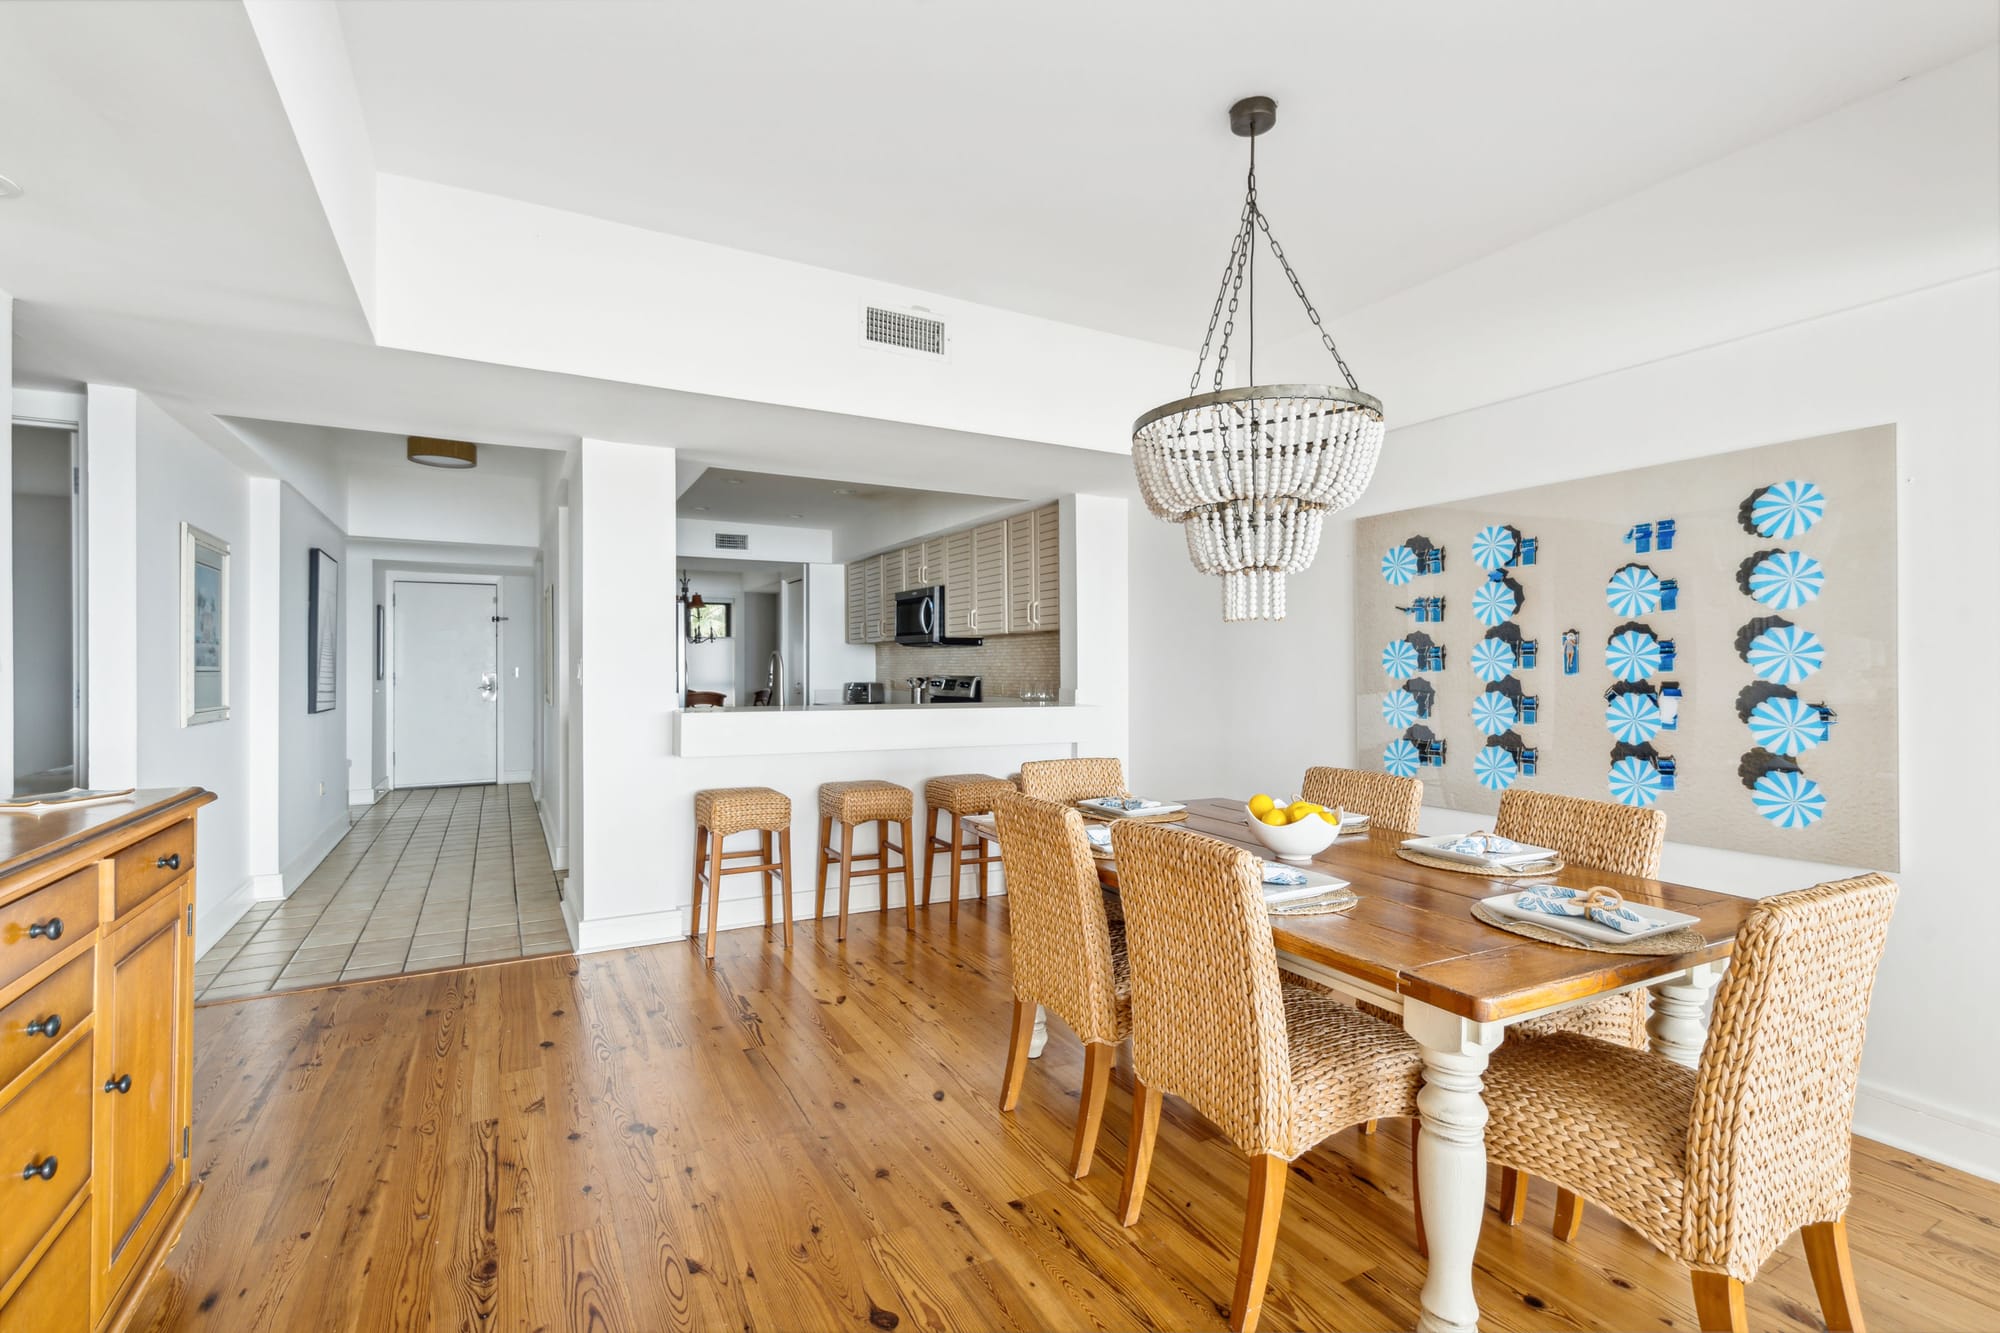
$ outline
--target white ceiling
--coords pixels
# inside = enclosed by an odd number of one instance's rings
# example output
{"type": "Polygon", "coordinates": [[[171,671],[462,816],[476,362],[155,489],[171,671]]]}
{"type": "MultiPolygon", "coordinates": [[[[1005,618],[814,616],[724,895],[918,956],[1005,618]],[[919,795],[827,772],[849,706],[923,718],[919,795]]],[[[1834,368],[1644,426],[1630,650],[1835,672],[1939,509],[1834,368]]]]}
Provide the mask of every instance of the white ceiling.
{"type": "MultiPolygon", "coordinates": [[[[523,199],[1176,345],[1197,345],[1240,203],[1244,153],[1223,115],[1235,97],[1261,91],[1279,99],[1279,127],[1261,146],[1260,196],[1309,289],[1328,314],[1369,303],[1994,41],[2000,18],[1993,0],[1686,0],[1671,7],[1548,0],[1390,5],[1376,0],[1024,0],[986,7],[921,0],[762,0],[755,4],[634,4],[593,0],[520,0],[502,6],[399,0],[340,9],[370,133],[381,169],[523,199]]],[[[1304,326],[1288,309],[1273,335],[1304,326]]]]}
{"type": "Polygon", "coordinates": [[[939,505],[959,505],[993,511],[1019,506],[1015,499],[867,484],[856,481],[712,468],[704,472],[680,497],[678,512],[682,517],[826,529],[845,528],[900,520],[904,515],[939,505]]]}

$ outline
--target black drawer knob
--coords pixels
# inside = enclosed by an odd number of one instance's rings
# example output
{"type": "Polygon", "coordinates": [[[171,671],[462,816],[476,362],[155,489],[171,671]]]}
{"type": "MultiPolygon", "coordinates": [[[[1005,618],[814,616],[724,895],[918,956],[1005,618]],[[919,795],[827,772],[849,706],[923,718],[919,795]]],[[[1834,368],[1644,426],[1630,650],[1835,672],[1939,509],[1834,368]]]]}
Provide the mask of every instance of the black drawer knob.
{"type": "Polygon", "coordinates": [[[156,858],[156,868],[176,870],[180,868],[181,862],[178,852],[156,858]]]}
{"type": "Polygon", "coordinates": [[[43,938],[53,941],[61,938],[63,931],[63,923],[60,917],[52,917],[46,922],[30,923],[27,933],[30,938],[43,938]]]}
{"type": "Polygon", "coordinates": [[[23,1169],[21,1176],[22,1180],[40,1179],[44,1181],[52,1180],[56,1175],[58,1164],[57,1158],[51,1155],[38,1162],[32,1162],[23,1169]]]}
{"type": "Polygon", "coordinates": [[[44,1018],[31,1021],[27,1024],[25,1030],[27,1035],[45,1037],[53,1040],[61,1030],[62,1020],[59,1014],[53,1013],[44,1018]]]}
{"type": "Polygon", "coordinates": [[[107,1080],[103,1087],[106,1093],[124,1094],[129,1092],[132,1084],[131,1076],[127,1073],[107,1080]]]}

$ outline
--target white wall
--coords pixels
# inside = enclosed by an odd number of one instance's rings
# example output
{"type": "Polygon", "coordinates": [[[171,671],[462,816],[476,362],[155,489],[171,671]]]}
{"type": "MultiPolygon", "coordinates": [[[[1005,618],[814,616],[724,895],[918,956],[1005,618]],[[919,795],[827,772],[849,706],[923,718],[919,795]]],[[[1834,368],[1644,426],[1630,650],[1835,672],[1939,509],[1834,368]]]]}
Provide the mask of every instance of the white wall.
{"type": "Polygon", "coordinates": [[[537,724],[541,687],[537,671],[537,648],[540,630],[536,582],[533,574],[509,573],[501,577],[501,614],[507,618],[500,625],[499,666],[501,681],[500,758],[501,782],[524,783],[532,780],[535,766],[537,724]]]}
{"type": "Polygon", "coordinates": [[[743,578],[739,575],[710,572],[690,573],[689,590],[711,602],[731,603],[732,634],[730,638],[701,643],[690,642],[686,649],[686,689],[723,692],[730,704],[748,702],[739,696],[739,665],[743,641],[738,632],[741,612],[743,578]]]}
{"type": "MultiPolygon", "coordinates": [[[[86,532],[88,752],[89,781],[104,789],[131,786],[138,783],[138,690],[139,652],[136,572],[140,555],[134,517],[137,512],[138,394],[129,388],[92,384],[86,389],[86,532]]],[[[153,559],[179,563],[177,550],[166,557],[153,552],[153,559]]]]}
{"type": "MultiPolygon", "coordinates": [[[[14,602],[12,631],[14,739],[14,762],[20,775],[36,773],[71,763],[74,749],[72,699],[71,501],[67,495],[17,494],[12,497],[14,602]]],[[[16,467],[22,462],[22,431],[16,428],[16,467]]],[[[68,471],[66,440],[63,447],[64,471],[68,471]]]]}
{"type": "MultiPolygon", "coordinates": [[[[12,299],[10,294],[0,290],[0,339],[4,339],[5,352],[0,354],[0,396],[8,405],[9,428],[0,455],[0,480],[6,483],[5,494],[12,491],[11,466],[12,453],[11,422],[13,411],[12,360],[12,299]]],[[[8,562],[6,577],[0,577],[0,595],[5,597],[5,615],[0,617],[0,626],[13,624],[12,533],[13,514],[10,505],[4,518],[7,531],[0,534],[0,558],[8,562]]],[[[2,710],[6,715],[0,722],[0,759],[4,759],[7,766],[0,770],[10,775],[18,771],[14,766],[13,716],[11,708],[2,710]]],[[[14,689],[11,664],[0,670],[0,697],[11,698],[14,689]]]]}
{"type": "Polygon", "coordinates": [[[350,469],[347,487],[347,532],[354,538],[533,548],[539,540],[543,485],[538,477],[484,469],[454,470],[423,467],[397,462],[384,464],[357,463],[350,469]]]}
{"type": "Polygon", "coordinates": [[[807,567],[808,640],[810,645],[808,700],[817,703],[840,702],[842,686],[849,681],[867,681],[875,679],[875,652],[873,644],[848,644],[846,637],[846,567],[842,564],[812,564],[807,567]]]}
{"type": "Polygon", "coordinates": [[[833,534],[827,529],[680,517],[675,524],[677,549],[685,556],[765,562],[822,562],[832,559],[833,534]],[[714,538],[717,533],[741,534],[748,538],[748,548],[741,550],[716,549],[714,538]]]}
{"type": "Polygon", "coordinates": [[[316,714],[308,714],[309,688],[308,641],[310,551],[316,547],[334,556],[343,582],[355,575],[349,566],[345,533],[293,488],[281,483],[279,525],[279,628],[277,654],[279,669],[279,859],[287,895],[295,889],[348,829],[348,720],[355,708],[349,689],[358,683],[349,669],[353,640],[373,633],[368,621],[351,619],[352,599],[342,587],[341,646],[337,669],[336,708],[316,714]]]}

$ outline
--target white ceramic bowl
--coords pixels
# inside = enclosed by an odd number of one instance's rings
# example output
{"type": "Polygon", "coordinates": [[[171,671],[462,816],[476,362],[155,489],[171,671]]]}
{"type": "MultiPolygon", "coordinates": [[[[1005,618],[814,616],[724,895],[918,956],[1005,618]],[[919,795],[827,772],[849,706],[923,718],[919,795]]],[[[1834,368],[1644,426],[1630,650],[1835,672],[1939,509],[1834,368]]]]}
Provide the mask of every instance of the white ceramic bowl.
{"type": "Polygon", "coordinates": [[[1338,824],[1317,816],[1280,826],[1266,824],[1250,812],[1246,803],[1245,813],[1256,836],[1278,859],[1291,863],[1304,864],[1332,844],[1339,835],[1338,824]]]}

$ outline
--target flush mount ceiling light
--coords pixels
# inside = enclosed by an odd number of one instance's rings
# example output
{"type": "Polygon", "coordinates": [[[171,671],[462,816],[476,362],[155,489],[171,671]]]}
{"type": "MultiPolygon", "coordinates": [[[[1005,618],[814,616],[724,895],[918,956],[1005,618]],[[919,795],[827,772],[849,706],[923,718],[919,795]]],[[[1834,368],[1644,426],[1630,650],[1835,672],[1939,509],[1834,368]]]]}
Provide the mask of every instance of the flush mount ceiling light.
{"type": "Polygon", "coordinates": [[[426,466],[450,469],[469,469],[477,466],[477,445],[467,442],[426,437],[407,437],[407,456],[410,462],[426,466]]]}
{"type": "Polygon", "coordinates": [[[1233,132],[1251,140],[1245,202],[1188,395],[1139,416],[1133,431],[1133,462],[1142,494],[1154,516],[1184,525],[1194,566],[1222,577],[1225,621],[1284,618],[1286,575],[1307,570],[1316,554],[1325,516],[1353,504],[1371,480],[1385,430],[1382,403],[1360,389],[1257,204],[1255,139],[1275,124],[1276,103],[1256,95],[1236,102],[1228,113],[1233,132]],[[1254,249],[1260,231],[1340,372],[1344,384],[1255,384],[1254,249]],[[1240,299],[1248,295],[1248,387],[1224,388],[1225,369],[1240,299]],[[1198,392],[1219,321],[1223,329],[1210,392],[1198,392]]]}

